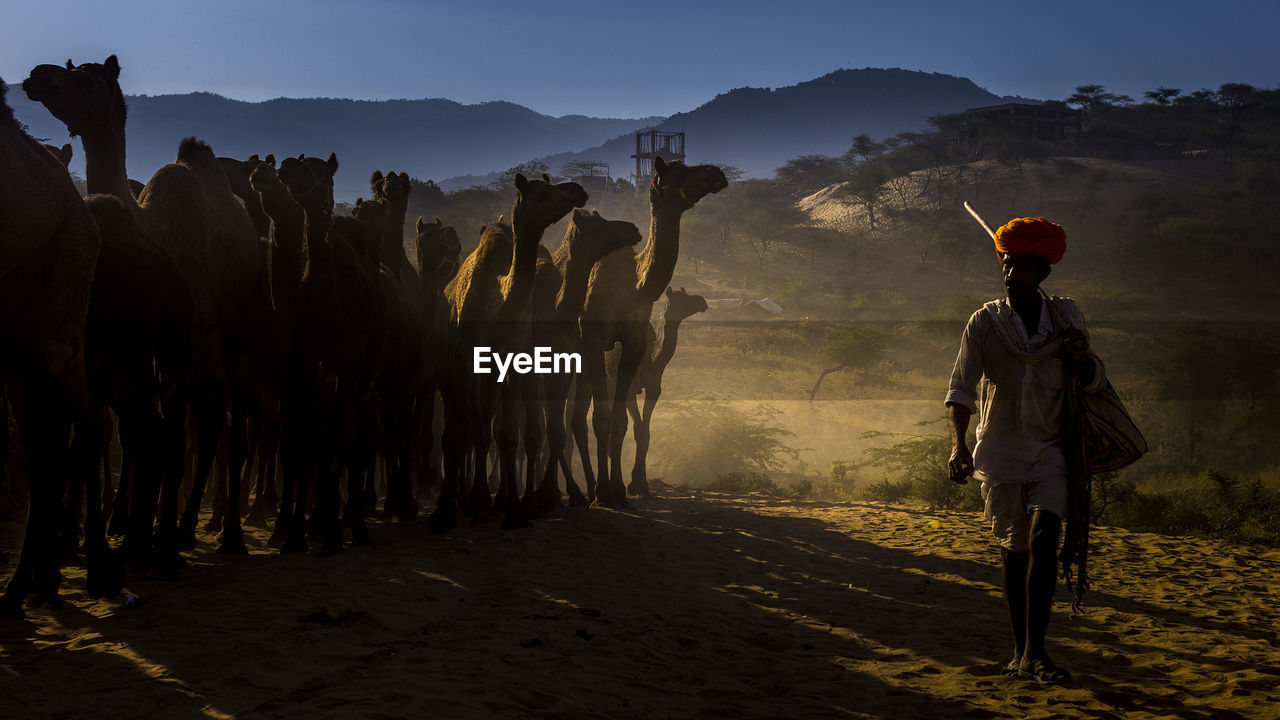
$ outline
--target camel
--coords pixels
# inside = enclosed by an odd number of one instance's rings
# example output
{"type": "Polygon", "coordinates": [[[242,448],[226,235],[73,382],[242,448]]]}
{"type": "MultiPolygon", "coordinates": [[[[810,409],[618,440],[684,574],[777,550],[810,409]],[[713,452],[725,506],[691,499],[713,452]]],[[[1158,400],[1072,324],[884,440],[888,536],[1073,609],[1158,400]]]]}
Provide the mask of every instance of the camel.
{"type": "Polygon", "coordinates": [[[597,444],[597,469],[599,473],[599,502],[607,507],[622,508],[628,505],[622,477],[621,456],[627,425],[626,404],[633,379],[643,356],[652,307],[671,280],[679,252],[680,222],[682,215],[706,195],[728,187],[723,171],[712,165],[687,166],[680,162],[665,162],[659,157],[654,160],[655,173],[650,189],[651,222],[649,240],[639,254],[618,250],[602,259],[592,272],[581,319],[583,369],[587,382],[579,382],[575,399],[572,426],[582,463],[590,497],[595,484],[588,452],[586,415],[588,392],[594,408],[593,423],[597,444]],[[618,343],[622,344],[616,383],[610,388],[605,368],[604,353],[618,343]]]}
{"type": "Polygon", "coordinates": [[[660,338],[656,337],[651,325],[648,334],[648,346],[653,352],[646,351],[633,381],[627,403],[628,411],[634,424],[634,437],[636,445],[635,461],[629,490],[632,495],[649,496],[646,462],[650,439],[650,428],[653,411],[662,392],[662,376],[675,351],[680,323],[692,315],[706,311],[708,306],[703,296],[687,294],[683,288],[676,292],[668,288],[666,292],[667,306],[664,316],[663,332],[660,338]],[[644,405],[642,413],[636,398],[644,392],[644,405]]]}
{"type": "Polygon", "coordinates": [[[387,310],[386,342],[378,377],[379,416],[382,420],[381,449],[387,469],[387,493],[383,513],[384,517],[415,518],[419,511],[413,494],[412,471],[415,466],[415,440],[423,438],[418,431],[421,424],[427,386],[425,348],[426,320],[422,279],[408,261],[404,248],[404,220],[411,188],[408,173],[383,173],[377,170],[369,180],[376,199],[385,204],[387,211],[378,255],[389,278],[383,282],[387,310]]]}
{"type": "Polygon", "coordinates": [[[60,605],[59,582],[58,527],[67,448],[73,422],[77,433],[101,434],[89,400],[84,345],[85,326],[100,243],[97,227],[64,166],[21,129],[4,97],[8,86],[0,79],[0,328],[4,333],[4,352],[0,354],[0,380],[5,388],[28,459],[30,489],[28,518],[18,563],[0,599],[0,619],[23,619],[23,601],[34,592],[36,604],[60,605]]]}
{"type": "MultiPolygon", "coordinates": [[[[315,480],[319,506],[312,520],[323,541],[322,556],[342,551],[342,531],[339,516],[339,475],[345,465],[349,479],[349,502],[361,499],[374,416],[367,396],[380,353],[382,302],[376,247],[382,233],[373,226],[386,220],[381,202],[360,203],[361,220],[349,217],[332,218],[332,230],[322,233],[314,215],[331,213],[333,202],[312,191],[316,184],[330,188],[337,161],[332,155],[329,162],[307,163],[302,158],[283,161],[279,174],[263,164],[251,175],[251,184],[260,194],[265,210],[276,225],[276,239],[294,245],[305,233],[307,262],[293,305],[287,370],[282,394],[285,491],[277,526],[285,540],[281,552],[307,552],[306,517],[309,487],[315,480]],[[313,176],[321,172],[328,180],[313,176]]],[[[367,537],[361,515],[352,531],[358,543],[367,537]]]]}
{"type": "Polygon", "coordinates": [[[270,219],[263,209],[259,195],[251,186],[249,181],[250,175],[260,164],[265,163],[274,167],[275,159],[273,154],[268,154],[265,160],[260,160],[257,154],[253,154],[246,161],[225,157],[216,158],[226,174],[233,193],[243,202],[246,210],[260,237],[270,237],[270,219]]]}
{"type": "MultiPolygon", "coordinates": [[[[591,270],[600,259],[614,251],[636,245],[642,240],[638,228],[630,222],[608,220],[598,214],[574,210],[565,234],[553,257],[538,264],[538,282],[534,289],[532,323],[533,344],[550,347],[554,353],[571,353],[577,350],[580,339],[578,324],[591,270]]],[[[588,502],[574,481],[565,454],[567,434],[564,422],[566,405],[573,377],[567,374],[548,374],[540,377],[545,399],[545,418],[550,455],[541,483],[526,482],[526,504],[532,501],[538,513],[547,512],[561,506],[561,495],[558,485],[558,469],[564,468],[566,490],[573,506],[581,506],[588,502]]],[[[541,446],[541,440],[526,434],[526,453],[541,446]]],[[[534,393],[526,393],[526,407],[540,408],[534,393]]],[[[534,464],[530,458],[526,471],[531,472],[534,464]]]]}
{"type": "MultiPolygon", "coordinates": [[[[193,343],[190,398],[198,432],[198,462],[193,495],[183,519],[184,530],[177,528],[177,489],[186,448],[180,439],[164,450],[165,502],[161,512],[161,554],[176,557],[180,531],[185,533],[188,547],[194,544],[194,520],[218,440],[225,427],[227,406],[231,408],[229,483],[233,503],[238,501],[239,468],[244,454],[244,408],[252,358],[262,327],[259,319],[271,311],[265,252],[247,212],[231,191],[228,179],[207,145],[191,137],[179,145],[178,162],[159,169],[135,200],[125,170],[125,136],[126,108],[119,83],[120,66],[114,54],[103,63],[36,66],[23,85],[25,92],[65,123],[72,134],[81,136],[86,158],[86,181],[89,192],[115,195],[134,219],[142,235],[170,253],[189,289],[193,304],[193,343]]],[[[219,551],[245,553],[237,507],[232,508],[219,551]]],[[[131,553],[145,552],[130,541],[131,553]]]]}
{"type": "MultiPolygon", "coordinates": [[[[117,197],[100,194],[84,198],[99,228],[101,243],[86,325],[86,350],[90,396],[105,428],[101,439],[77,436],[72,455],[87,453],[75,463],[82,470],[72,477],[68,497],[74,511],[68,513],[63,543],[73,544],[78,526],[79,488],[88,483],[88,519],[85,525],[85,550],[88,557],[107,550],[102,503],[98,503],[98,467],[110,441],[109,407],[117,414],[122,447],[130,459],[128,474],[141,479],[130,493],[122,486],[121,499],[128,502],[126,522],[129,539],[144,548],[156,514],[155,482],[162,472],[156,461],[165,442],[165,419],[156,408],[166,405],[167,392],[183,384],[190,361],[192,308],[189,292],[169,254],[141,235],[135,221],[117,197]]],[[[89,574],[89,595],[112,595],[119,590],[124,576],[111,573],[101,577],[89,574]]],[[[111,484],[108,469],[105,486],[111,484]]]]}
{"type": "Polygon", "coordinates": [[[460,266],[461,242],[454,227],[446,226],[439,217],[429,223],[418,217],[415,224],[416,252],[422,285],[422,303],[424,324],[423,357],[425,383],[419,414],[418,473],[424,484],[437,485],[441,479],[438,470],[431,467],[435,439],[434,424],[437,393],[443,394],[449,382],[448,343],[449,316],[450,308],[444,297],[444,288],[456,275],[460,266]]]}
{"type": "Polygon", "coordinates": [[[586,202],[588,194],[576,183],[553,184],[545,174],[541,180],[529,180],[519,173],[514,180],[517,192],[510,226],[499,223],[484,229],[479,246],[464,262],[445,292],[451,307],[449,340],[452,383],[446,397],[445,479],[436,509],[428,520],[432,532],[442,532],[456,526],[464,460],[469,450],[473,460],[473,481],[469,509],[481,517],[491,508],[485,466],[497,404],[501,404],[501,424],[498,435],[500,482],[497,500],[506,510],[504,529],[527,524],[515,484],[516,430],[518,426],[516,384],[495,384],[493,376],[479,377],[472,366],[475,347],[490,347],[492,352],[527,351],[522,347],[513,347],[513,334],[527,310],[534,283],[539,243],[546,228],[586,202]]]}

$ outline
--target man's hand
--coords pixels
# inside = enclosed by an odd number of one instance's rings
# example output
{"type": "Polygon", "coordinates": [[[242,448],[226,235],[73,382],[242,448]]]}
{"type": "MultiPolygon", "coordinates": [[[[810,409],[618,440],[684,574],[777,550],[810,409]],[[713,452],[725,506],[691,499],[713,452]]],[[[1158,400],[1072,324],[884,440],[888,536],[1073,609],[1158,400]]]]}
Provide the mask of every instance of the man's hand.
{"type": "Polygon", "coordinates": [[[1077,328],[1067,328],[1064,332],[1063,346],[1071,360],[1078,364],[1084,364],[1088,358],[1089,342],[1085,333],[1077,328]]]}
{"type": "Polygon", "coordinates": [[[973,457],[965,442],[961,442],[953,447],[948,467],[950,479],[954,482],[961,484],[967,484],[967,479],[973,472],[973,457]]]}

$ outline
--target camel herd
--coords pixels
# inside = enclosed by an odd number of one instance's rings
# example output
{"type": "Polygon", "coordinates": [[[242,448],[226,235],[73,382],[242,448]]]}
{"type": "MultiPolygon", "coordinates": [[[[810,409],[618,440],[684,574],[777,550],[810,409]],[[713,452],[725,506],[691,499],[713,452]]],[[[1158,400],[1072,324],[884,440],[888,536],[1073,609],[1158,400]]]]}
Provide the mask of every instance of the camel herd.
{"type": "Polygon", "coordinates": [[[407,173],[372,173],[372,200],[358,200],[350,216],[334,215],[333,184],[337,157],[222,159],[195,137],[180,143],[176,162],[160,169],[144,186],[128,179],[125,162],[126,107],[114,54],[105,63],[38,65],[21,87],[83,141],[88,197],[80,197],[67,170],[71,147],[44,147],[27,135],[0,94],[0,376],[29,462],[30,506],[21,555],[0,602],[0,617],[22,617],[24,602],[57,604],[62,559],[83,552],[90,596],[110,596],[121,590],[127,570],[171,574],[184,564],[180,551],[195,547],[198,516],[211,476],[220,553],[246,553],[242,523],[277,519],[272,541],[284,552],[341,552],[348,529],[354,543],[368,542],[366,519],[382,495],[382,515],[406,520],[418,515],[417,489],[434,486],[437,503],[427,522],[432,533],[448,531],[462,518],[504,514],[503,527],[519,527],[562,504],[560,473],[571,504],[627,505],[621,453],[631,413],[638,453],[628,489],[645,496],[648,425],[681,320],[707,308],[702,298],[668,288],[677,258],[681,215],[703,197],[727,186],[716,166],[655,162],[649,239],[637,255],[637,226],[582,210],[589,198],[579,184],[516,176],[511,220],[484,226],[476,249],[463,260],[458,234],[440,220],[416,219],[416,267],[405,252],[404,227],[411,184],[407,173]],[[582,375],[511,375],[504,382],[472,372],[473,347],[508,353],[528,352],[535,345],[582,356],[582,375]],[[568,230],[553,255],[540,242],[546,229],[569,215],[568,230]],[[118,491],[113,487],[108,448],[117,430],[123,452],[118,491]],[[570,432],[581,456],[585,493],[574,480],[568,455],[570,432]],[[666,293],[668,305],[661,339],[650,324],[653,304],[666,293]],[[589,455],[587,412],[591,405],[597,457],[589,455]],[[496,457],[497,494],[490,490],[490,454],[496,457]],[[385,488],[373,482],[378,459],[385,470],[385,488]],[[110,549],[108,534],[123,534],[120,549],[110,549]],[[444,432],[433,427],[439,400],[444,432]]]}

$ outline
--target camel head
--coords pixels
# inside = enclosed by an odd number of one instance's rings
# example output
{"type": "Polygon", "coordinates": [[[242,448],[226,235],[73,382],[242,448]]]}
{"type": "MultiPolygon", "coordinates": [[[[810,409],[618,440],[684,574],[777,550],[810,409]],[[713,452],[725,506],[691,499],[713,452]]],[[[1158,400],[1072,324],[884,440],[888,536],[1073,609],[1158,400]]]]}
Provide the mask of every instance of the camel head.
{"type": "Polygon", "coordinates": [[[442,285],[452,279],[457,272],[460,265],[461,242],[455,229],[450,226],[444,226],[440,218],[435,218],[434,222],[428,223],[418,216],[415,227],[417,242],[419,266],[421,272],[426,273],[431,269],[435,270],[434,276],[442,285]]]}
{"type": "Polygon", "coordinates": [[[565,244],[569,253],[568,262],[593,265],[606,255],[620,249],[631,247],[640,242],[642,237],[638,227],[630,222],[618,220],[608,220],[595,211],[587,212],[579,208],[572,211],[569,227],[566,231],[565,244]]]}
{"type": "Polygon", "coordinates": [[[397,205],[406,206],[411,189],[410,177],[405,172],[399,173],[392,172],[384,176],[380,171],[375,171],[370,180],[370,185],[375,198],[385,200],[393,206],[397,205]]]}
{"type": "Polygon", "coordinates": [[[86,63],[75,67],[69,59],[65,67],[45,64],[36,66],[23,84],[24,91],[32,101],[41,103],[56,117],[66,125],[71,135],[78,136],[88,132],[101,132],[123,128],[127,111],[123,95],[118,82],[120,67],[114,54],[103,63],[86,63]]]}
{"type": "Polygon", "coordinates": [[[722,170],[716,166],[707,164],[688,166],[678,161],[666,162],[660,157],[654,157],[655,174],[650,189],[651,203],[677,209],[682,212],[690,208],[708,194],[716,193],[727,187],[728,183],[722,170]]]}
{"type": "Polygon", "coordinates": [[[60,148],[50,144],[40,143],[48,151],[66,168],[73,157],[73,149],[70,143],[63,144],[60,148]]]}
{"type": "Polygon", "coordinates": [[[280,179],[276,170],[272,165],[265,163],[259,163],[249,175],[248,180],[250,187],[262,196],[265,205],[267,200],[278,201],[286,198],[294,203],[292,196],[288,194],[288,189],[280,179]]]}
{"type": "Polygon", "coordinates": [[[544,173],[541,179],[530,180],[518,173],[515,179],[517,194],[513,211],[513,222],[520,218],[536,227],[545,228],[559,221],[574,208],[582,208],[588,200],[587,192],[577,183],[570,182],[553,184],[548,176],[544,173]]]}
{"type": "Polygon", "coordinates": [[[309,215],[316,214],[321,217],[331,217],[333,210],[333,179],[338,167],[336,155],[331,153],[328,161],[302,155],[296,158],[287,158],[280,163],[279,176],[299,204],[303,206],[309,215]]]}
{"type": "Polygon", "coordinates": [[[668,287],[665,292],[668,304],[665,314],[665,322],[680,322],[695,314],[707,311],[708,307],[704,296],[687,294],[683,287],[676,291],[668,287]]]}

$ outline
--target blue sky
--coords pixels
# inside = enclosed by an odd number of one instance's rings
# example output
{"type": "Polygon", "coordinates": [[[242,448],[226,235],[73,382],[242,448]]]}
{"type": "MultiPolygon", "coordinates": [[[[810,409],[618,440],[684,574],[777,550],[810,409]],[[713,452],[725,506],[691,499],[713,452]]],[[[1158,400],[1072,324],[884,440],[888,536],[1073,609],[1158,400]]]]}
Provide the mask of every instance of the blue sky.
{"type": "Polygon", "coordinates": [[[402,0],[258,0],[19,3],[5,0],[0,17],[0,77],[17,83],[38,63],[100,61],[115,52],[123,65],[122,85],[129,94],[159,94],[202,90],[251,101],[275,97],[448,98],[468,103],[505,99],[548,114],[635,117],[687,111],[736,86],[779,87],[810,79],[839,68],[898,67],[963,76],[994,92],[1046,99],[1067,97],[1075,86],[1093,82],[1135,97],[1160,85],[1192,90],[1238,81],[1272,89],[1280,85],[1280,51],[1273,35],[1280,24],[1280,3],[1275,0],[1199,2],[1102,2],[1079,0],[1069,3],[891,0],[877,2],[771,1],[518,2],[479,0],[445,3],[402,0]]]}

